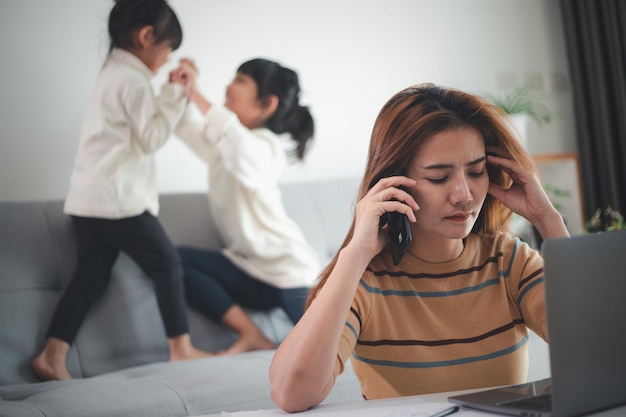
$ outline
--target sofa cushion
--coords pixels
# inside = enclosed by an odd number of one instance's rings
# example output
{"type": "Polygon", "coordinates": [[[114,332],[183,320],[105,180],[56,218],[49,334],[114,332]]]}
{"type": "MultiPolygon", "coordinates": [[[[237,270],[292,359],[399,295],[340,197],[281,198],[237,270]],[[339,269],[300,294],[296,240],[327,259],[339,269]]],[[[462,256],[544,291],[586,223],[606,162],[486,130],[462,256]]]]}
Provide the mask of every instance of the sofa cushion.
{"type": "Polygon", "coordinates": [[[59,200],[50,202],[24,203],[8,202],[0,204],[0,276],[2,280],[1,290],[5,292],[18,291],[58,291],[68,283],[71,277],[76,260],[76,252],[70,218],[62,213],[62,204],[59,200]]]}
{"type": "MultiPolygon", "coordinates": [[[[31,367],[31,361],[42,346],[52,312],[57,304],[60,292],[70,279],[76,260],[74,243],[70,219],[62,213],[62,203],[59,201],[18,203],[8,202],[0,204],[0,353],[0,384],[37,381],[31,367]]],[[[79,372],[76,351],[72,351],[68,357],[68,368],[75,374],[79,372]]]]}
{"type": "MultiPolygon", "coordinates": [[[[185,416],[218,413],[222,411],[235,411],[276,408],[270,398],[269,368],[274,350],[252,352],[231,356],[218,356],[200,360],[171,363],[164,362],[135,367],[80,380],[47,382],[39,384],[23,384],[0,388],[0,417],[82,417],[86,416],[97,417],[185,416]]],[[[338,379],[324,403],[362,399],[358,383],[348,363],[346,370],[338,379]]]]}
{"type": "Polygon", "coordinates": [[[290,216],[298,223],[307,239],[316,251],[320,257],[322,266],[325,267],[334,256],[341,245],[352,220],[358,188],[358,180],[347,178],[299,184],[301,183],[284,184],[281,188],[285,207],[290,216]]]}

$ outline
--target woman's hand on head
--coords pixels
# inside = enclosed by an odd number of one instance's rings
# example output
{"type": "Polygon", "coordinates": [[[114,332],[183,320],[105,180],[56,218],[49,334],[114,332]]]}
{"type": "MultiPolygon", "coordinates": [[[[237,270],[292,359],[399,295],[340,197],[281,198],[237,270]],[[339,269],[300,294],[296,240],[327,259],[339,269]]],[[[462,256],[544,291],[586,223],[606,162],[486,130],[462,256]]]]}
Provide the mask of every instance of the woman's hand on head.
{"type": "Polygon", "coordinates": [[[380,227],[381,216],[386,212],[396,211],[406,215],[411,223],[416,222],[415,211],[419,210],[419,206],[409,193],[399,188],[399,186],[410,187],[414,185],[415,181],[407,177],[401,176],[395,176],[382,179],[372,187],[362,199],[356,204],[354,232],[348,246],[355,248],[360,252],[372,258],[382,250],[388,240],[387,227],[380,227]]]}
{"type": "Polygon", "coordinates": [[[488,163],[501,169],[507,173],[512,180],[512,185],[506,189],[493,183],[489,184],[489,193],[514,212],[525,218],[539,229],[544,239],[553,236],[567,235],[562,219],[548,197],[540,181],[534,173],[523,168],[512,160],[498,156],[488,155],[488,163]],[[560,221],[555,223],[554,220],[558,217],[560,221]]]}
{"type": "Polygon", "coordinates": [[[488,163],[501,169],[509,175],[512,180],[511,186],[506,189],[493,183],[490,183],[488,192],[500,201],[514,212],[524,217],[530,221],[539,217],[545,212],[546,208],[553,207],[543,188],[539,180],[534,173],[523,168],[512,160],[498,156],[488,155],[488,163]]]}

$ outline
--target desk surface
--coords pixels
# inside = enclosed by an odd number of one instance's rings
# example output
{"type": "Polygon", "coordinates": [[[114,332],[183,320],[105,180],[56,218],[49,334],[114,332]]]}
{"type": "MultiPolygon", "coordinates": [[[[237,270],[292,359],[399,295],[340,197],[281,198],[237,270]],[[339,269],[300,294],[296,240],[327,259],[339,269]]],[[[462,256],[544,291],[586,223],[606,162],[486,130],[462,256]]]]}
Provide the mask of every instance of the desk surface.
{"type": "MultiPolygon", "coordinates": [[[[447,398],[452,395],[472,392],[478,390],[466,390],[468,391],[449,392],[379,400],[340,402],[324,404],[302,413],[288,414],[279,409],[248,411],[205,415],[196,417],[250,417],[303,416],[313,415],[331,417],[346,417],[358,415],[360,417],[427,417],[455,405],[448,402],[447,398]]],[[[451,415],[450,417],[494,417],[496,414],[462,408],[461,410],[451,415]]],[[[626,405],[615,409],[589,415],[588,417],[626,417],[626,405]]]]}

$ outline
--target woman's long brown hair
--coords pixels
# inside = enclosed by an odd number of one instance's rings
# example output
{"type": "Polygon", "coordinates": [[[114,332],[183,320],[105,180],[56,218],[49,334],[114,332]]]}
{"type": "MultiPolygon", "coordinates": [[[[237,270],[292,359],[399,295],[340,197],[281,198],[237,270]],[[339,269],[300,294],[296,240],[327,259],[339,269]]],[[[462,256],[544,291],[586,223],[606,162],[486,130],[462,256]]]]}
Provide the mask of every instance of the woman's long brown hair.
{"type": "MultiPolygon", "coordinates": [[[[363,198],[370,188],[383,178],[396,175],[405,175],[409,170],[410,164],[428,139],[439,132],[466,127],[474,128],[483,136],[487,152],[512,159],[525,168],[537,173],[537,170],[531,158],[517,140],[504,119],[502,111],[480,97],[457,90],[430,84],[421,84],[404,89],[392,97],[383,107],[378,115],[372,132],[368,157],[364,175],[360,185],[357,201],[363,198]]],[[[505,229],[512,212],[492,195],[488,194],[472,232],[479,234],[492,234],[498,230],[505,229]]],[[[329,264],[322,272],[311,290],[306,304],[307,308],[325,283],[337,262],[338,252],[329,264]]],[[[500,169],[487,165],[488,173],[490,181],[505,188],[511,185],[511,180],[507,174],[500,169]]],[[[354,218],[341,247],[342,250],[350,241],[354,234],[354,218]]]]}

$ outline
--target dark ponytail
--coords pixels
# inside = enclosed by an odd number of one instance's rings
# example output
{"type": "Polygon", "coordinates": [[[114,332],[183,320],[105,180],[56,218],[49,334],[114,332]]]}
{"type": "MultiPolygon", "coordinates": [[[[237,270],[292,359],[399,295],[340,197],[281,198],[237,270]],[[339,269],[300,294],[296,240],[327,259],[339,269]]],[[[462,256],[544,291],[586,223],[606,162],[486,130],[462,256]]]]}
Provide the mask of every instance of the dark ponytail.
{"type": "Polygon", "coordinates": [[[277,108],[273,115],[266,121],[265,127],[278,134],[289,133],[291,137],[297,144],[290,154],[299,160],[303,160],[307,150],[308,143],[312,140],[314,133],[314,120],[308,108],[299,104],[300,89],[298,76],[295,71],[284,67],[277,63],[269,60],[257,58],[244,63],[239,67],[238,72],[249,76],[255,80],[258,90],[258,99],[263,100],[272,95],[277,96],[279,100],[277,108]]]}
{"type": "Polygon", "coordinates": [[[133,34],[144,26],[153,26],[155,40],[157,44],[165,41],[169,41],[173,50],[178,49],[182,42],[182,28],[176,15],[168,4],[166,0],[115,0],[115,4],[109,15],[108,26],[110,41],[109,53],[115,48],[128,49],[134,47],[133,34]]]}
{"type": "Polygon", "coordinates": [[[297,142],[296,146],[292,152],[295,157],[300,160],[303,160],[307,149],[307,145],[312,138],[314,133],[314,121],[309,109],[298,104],[295,105],[292,111],[287,124],[289,131],[293,139],[297,142]]]}

